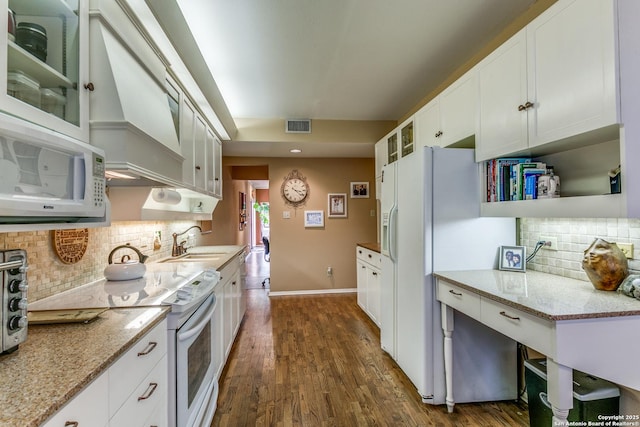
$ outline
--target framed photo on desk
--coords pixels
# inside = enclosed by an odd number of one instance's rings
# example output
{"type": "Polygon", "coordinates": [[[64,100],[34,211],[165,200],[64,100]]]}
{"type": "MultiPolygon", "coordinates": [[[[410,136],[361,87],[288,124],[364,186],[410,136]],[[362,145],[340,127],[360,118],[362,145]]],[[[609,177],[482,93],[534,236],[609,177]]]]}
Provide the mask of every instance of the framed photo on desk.
{"type": "Polygon", "coordinates": [[[522,246],[501,246],[500,250],[499,269],[502,270],[524,272],[526,271],[526,247],[522,246]]]}

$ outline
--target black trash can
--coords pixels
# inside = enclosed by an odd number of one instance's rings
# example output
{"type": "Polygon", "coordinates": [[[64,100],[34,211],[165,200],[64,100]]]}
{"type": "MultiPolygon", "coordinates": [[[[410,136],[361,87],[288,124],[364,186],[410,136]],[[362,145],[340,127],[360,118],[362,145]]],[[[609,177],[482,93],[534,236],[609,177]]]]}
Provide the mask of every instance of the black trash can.
{"type": "MultiPolygon", "coordinates": [[[[619,415],[619,408],[620,390],[616,385],[608,381],[574,370],[573,375],[574,386],[573,391],[573,407],[568,414],[568,421],[602,421],[597,418],[604,415],[619,415]]],[[[533,359],[524,361],[525,371],[525,378],[527,389],[530,424],[531,427],[548,427],[552,425],[552,411],[551,406],[547,399],[547,378],[546,359],[533,359]]]]}

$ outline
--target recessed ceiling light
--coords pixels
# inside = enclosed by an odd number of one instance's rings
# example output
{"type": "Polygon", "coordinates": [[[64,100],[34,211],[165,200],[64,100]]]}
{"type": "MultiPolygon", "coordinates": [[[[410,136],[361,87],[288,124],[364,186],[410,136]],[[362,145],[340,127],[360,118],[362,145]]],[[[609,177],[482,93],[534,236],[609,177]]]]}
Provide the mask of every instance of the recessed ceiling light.
{"type": "Polygon", "coordinates": [[[290,152],[293,153],[301,153],[301,150],[299,149],[291,149],[290,152]]]}

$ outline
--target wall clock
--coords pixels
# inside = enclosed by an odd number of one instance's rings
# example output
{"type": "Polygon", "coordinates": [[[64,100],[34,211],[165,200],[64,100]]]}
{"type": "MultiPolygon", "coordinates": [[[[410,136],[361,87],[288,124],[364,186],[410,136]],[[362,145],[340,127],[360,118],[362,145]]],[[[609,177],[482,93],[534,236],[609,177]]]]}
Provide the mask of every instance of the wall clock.
{"type": "Polygon", "coordinates": [[[305,177],[300,174],[298,170],[293,170],[285,177],[281,186],[281,194],[286,204],[293,206],[295,208],[306,203],[309,196],[310,190],[309,186],[305,177]]]}

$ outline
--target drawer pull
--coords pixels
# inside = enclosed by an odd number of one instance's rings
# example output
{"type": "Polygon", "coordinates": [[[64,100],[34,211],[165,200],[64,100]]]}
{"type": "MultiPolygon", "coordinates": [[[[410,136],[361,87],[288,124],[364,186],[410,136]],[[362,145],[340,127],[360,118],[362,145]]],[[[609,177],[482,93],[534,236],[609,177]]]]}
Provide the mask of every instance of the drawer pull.
{"type": "Polygon", "coordinates": [[[371,273],[375,276],[379,275],[378,274],[378,273],[374,271],[371,273]]]}
{"type": "Polygon", "coordinates": [[[367,257],[372,258],[372,255],[370,254],[367,255],[369,256],[367,257]]]}
{"type": "Polygon", "coordinates": [[[516,317],[509,315],[504,311],[501,311],[499,314],[512,320],[520,320],[520,317],[516,317]]]}
{"type": "Polygon", "coordinates": [[[143,356],[147,355],[152,351],[153,351],[156,346],[157,346],[157,342],[149,342],[147,346],[143,351],[137,353],[137,356],[143,356]]]}
{"type": "Polygon", "coordinates": [[[456,296],[461,296],[464,294],[455,291],[451,289],[450,288],[449,293],[450,293],[456,296]]]}
{"type": "Polygon", "coordinates": [[[148,387],[143,396],[138,397],[138,401],[145,400],[151,397],[152,395],[155,391],[158,385],[157,383],[150,383],[148,387]]]}
{"type": "Polygon", "coordinates": [[[75,421],[66,421],[64,425],[66,427],[77,427],[79,426],[79,422],[75,421]]]}

